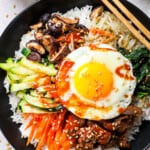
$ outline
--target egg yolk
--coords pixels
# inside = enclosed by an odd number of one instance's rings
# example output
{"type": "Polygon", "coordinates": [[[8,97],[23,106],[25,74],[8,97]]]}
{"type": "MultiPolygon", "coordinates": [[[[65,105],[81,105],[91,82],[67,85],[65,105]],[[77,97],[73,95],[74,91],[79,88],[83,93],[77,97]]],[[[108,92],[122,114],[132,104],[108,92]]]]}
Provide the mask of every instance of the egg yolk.
{"type": "Polygon", "coordinates": [[[73,80],[75,88],[78,93],[85,98],[95,101],[102,99],[107,96],[109,95],[113,88],[113,77],[112,73],[106,66],[106,65],[96,62],[89,62],[85,64],[84,64],[78,68],[79,69],[75,72],[73,80]]]}

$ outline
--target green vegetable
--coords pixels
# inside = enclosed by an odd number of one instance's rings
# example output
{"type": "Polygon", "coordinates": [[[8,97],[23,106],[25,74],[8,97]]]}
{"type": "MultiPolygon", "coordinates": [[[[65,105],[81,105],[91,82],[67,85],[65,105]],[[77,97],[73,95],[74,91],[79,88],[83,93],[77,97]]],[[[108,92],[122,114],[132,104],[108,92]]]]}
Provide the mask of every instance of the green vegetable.
{"type": "Polygon", "coordinates": [[[32,78],[35,76],[26,76],[28,77],[24,78],[20,81],[17,82],[19,83],[11,83],[10,85],[10,89],[9,87],[11,93],[12,92],[16,92],[21,90],[30,89],[31,89],[38,86],[39,87],[44,85],[45,83],[46,80],[47,82],[47,78],[45,77],[37,79],[39,80],[34,80],[37,78],[32,78]]]}
{"type": "MultiPolygon", "coordinates": [[[[49,63],[46,59],[43,63],[35,62],[32,61],[27,59],[26,57],[23,57],[16,61],[15,62],[12,58],[8,58],[5,63],[0,63],[0,68],[6,71],[7,73],[7,77],[9,84],[9,90],[12,94],[12,92],[16,92],[16,96],[21,100],[18,104],[17,109],[18,109],[25,113],[40,113],[55,112],[59,111],[64,108],[63,107],[62,105],[54,100],[49,93],[44,87],[45,86],[49,86],[51,83],[50,76],[52,76],[56,75],[57,71],[54,65],[49,63]]],[[[23,48],[22,53],[27,56],[29,53],[28,49],[24,49],[23,48]]]]}
{"type": "Polygon", "coordinates": [[[130,60],[133,66],[133,72],[137,80],[137,84],[134,95],[139,98],[142,98],[146,96],[150,95],[150,51],[145,48],[141,48],[133,50],[132,52],[128,52],[127,50],[120,48],[119,51],[126,57],[130,60]]]}
{"type": "Polygon", "coordinates": [[[20,110],[22,111],[20,112],[27,113],[41,113],[39,114],[44,113],[48,113],[49,112],[46,108],[45,110],[43,109],[38,108],[31,105],[26,101],[22,99],[18,104],[17,109],[20,110]]]}
{"type": "Polygon", "coordinates": [[[21,102],[18,103],[17,109],[24,113],[35,113],[39,114],[44,113],[57,112],[63,109],[63,106],[62,105],[58,105],[57,107],[46,109],[44,109],[37,107],[34,106],[29,104],[26,100],[23,99],[19,101],[21,102]]]}
{"type": "Polygon", "coordinates": [[[64,108],[63,107],[61,104],[55,102],[55,100],[53,99],[42,97],[40,96],[41,94],[37,92],[37,94],[35,90],[25,91],[27,90],[21,90],[23,91],[18,91],[16,94],[17,97],[20,98],[20,102],[18,104],[17,109],[18,109],[25,113],[38,113],[55,112],[59,111],[64,108]],[[31,95],[31,93],[36,93],[36,95],[31,95]]]}
{"type": "Polygon", "coordinates": [[[40,63],[31,61],[27,59],[24,57],[19,61],[19,64],[29,69],[30,70],[35,71],[33,72],[43,73],[51,76],[56,75],[57,71],[55,68],[56,67],[52,64],[47,65],[47,66],[40,63]]]}
{"type": "Polygon", "coordinates": [[[21,52],[23,55],[27,57],[31,52],[31,50],[27,48],[23,48],[21,52]]]}

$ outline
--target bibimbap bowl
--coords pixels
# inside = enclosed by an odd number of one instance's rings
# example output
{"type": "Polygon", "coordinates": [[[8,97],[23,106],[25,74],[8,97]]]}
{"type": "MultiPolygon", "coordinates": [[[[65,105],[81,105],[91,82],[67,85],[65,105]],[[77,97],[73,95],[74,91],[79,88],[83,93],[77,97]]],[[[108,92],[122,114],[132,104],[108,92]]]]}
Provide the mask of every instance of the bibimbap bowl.
{"type": "MultiPolygon", "coordinates": [[[[48,63],[53,64],[55,68],[52,75],[50,71],[50,81],[56,84],[58,90],[57,97],[47,97],[50,98],[61,98],[57,101],[62,105],[55,109],[49,108],[51,106],[43,106],[48,108],[48,114],[42,115],[33,114],[31,110],[27,112],[26,111],[20,102],[22,91],[26,94],[23,99],[28,95],[28,99],[35,95],[35,88],[39,92],[43,92],[41,88],[43,85],[37,88],[36,86],[22,89],[11,88],[7,88],[8,82],[8,78],[6,79],[6,72],[0,70],[0,94],[1,98],[0,125],[4,134],[13,146],[17,149],[36,149],[29,143],[40,143],[40,141],[37,133],[35,132],[36,137],[32,136],[33,139],[29,140],[29,136],[32,128],[39,133],[38,127],[35,128],[31,122],[33,118],[36,124],[43,124],[42,118],[45,122],[45,126],[41,131],[45,128],[48,138],[52,135],[49,131],[51,131],[50,126],[53,122],[58,123],[58,116],[63,116],[62,123],[57,129],[71,125],[67,129],[73,129],[74,132],[70,132],[66,139],[74,138],[70,142],[71,147],[73,141],[73,147],[80,149],[94,147],[100,149],[100,145],[103,147],[114,147],[119,146],[121,150],[123,142],[121,145],[122,139],[118,137],[121,136],[124,138],[124,133],[126,133],[127,141],[132,139],[130,149],[136,150],[144,148],[150,142],[150,136],[148,128],[150,127],[149,120],[149,108],[144,105],[149,103],[148,96],[142,95],[140,90],[136,90],[137,84],[135,81],[138,77],[133,73],[141,75],[136,69],[134,73],[135,64],[134,59],[136,59],[131,56],[141,52],[141,50],[145,52],[138,60],[144,63],[149,59],[149,53],[140,42],[138,42],[120,22],[108,11],[103,4],[97,1],[65,1],[52,1],[44,0],[32,6],[19,15],[8,27],[2,35],[0,43],[1,50],[0,55],[0,61],[5,63],[6,59],[8,63],[13,60],[7,59],[15,56],[15,61],[22,56],[22,52],[24,48],[23,56],[26,58],[16,61],[25,65],[33,61],[33,57],[26,57],[26,49],[31,49],[32,51],[37,53],[36,48],[32,46],[39,43],[46,47],[41,41],[43,41],[43,37],[48,35],[53,38],[55,45],[58,49],[51,56],[48,63]],[[106,115],[102,116],[104,110],[99,111],[94,109],[97,107],[112,107],[114,102],[112,94],[109,101],[105,102],[102,98],[108,98],[108,94],[111,89],[107,89],[116,81],[111,79],[111,73],[106,68],[110,65],[102,66],[107,63],[103,58],[112,60],[108,55],[118,57],[124,62],[126,62],[125,67],[128,63],[129,70],[134,70],[129,74],[131,79],[135,79],[130,83],[122,81],[129,85],[130,96],[125,95],[124,101],[118,100],[116,105],[110,114],[105,112],[106,115]],[[110,79],[110,83],[104,82],[107,88],[101,89],[102,93],[93,97],[93,93],[96,94],[98,93],[84,91],[85,87],[83,85],[88,82],[76,78],[85,66],[94,73],[98,71],[91,68],[95,67],[102,68],[104,75],[108,75],[107,79],[110,79]],[[81,99],[83,98],[77,105],[73,106],[74,100],[70,97],[68,101],[68,93],[62,89],[68,85],[61,87],[67,77],[63,74],[66,73],[70,75],[71,93],[75,94],[81,99]],[[86,133],[99,130],[106,136],[100,135],[90,138],[88,142],[83,138],[88,139],[89,135],[84,134],[86,133]],[[59,26],[61,22],[65,27],[61,33],[52,30],[52,24],[59,26]],[[72,122],[67,125],[69,118],[73,118],[75,122],[79,121],[80,126],[71,126],[72,122]],[[68,50],[60,57],[56,57],[60,49],[68,47],[68,50]],[[71,65],[72,62],[76,64],[70,71],[66,72],[64,64],[71,65]],[[99,66],[97,62],[91,64],[90,60],[96,59],[99,54],[102,61],[99,66]],[[92,13],[94,8],[96,8],[103,5],[105,7],[99,9],[99,15],[92,13]],[[97,102],[93,110],[93,103],[90,102],[97,101],[98,97],[104,103],[97,102]],[[109,126],[119,122],[122,129],[117,125],[112,128],[109,126]],[[16,101],[16,93],[18,94],[19,100],[16,101]],[[55,72],[57,69],[56,82],[55,81],[55,72]],[[28,146],[26,146],[27,141],[25,137],[28,137],[28,146]],[[114,145],[117,140],[121,142],[114,145]],[[137,49],[134,54],[132,49],[137,49]],[[134,104],[129,100],[134,99],[134,104]],[[78,81],[83,84],[79,85],[78,86],[78,81]],[[73,75],[76,79],[71,79],[73,75]],[[24,114],[24,119],[22,116],[22,111],[24,114]],[[78,141],[79,137],[82,143],[78,141]],[[123,52],[123,59],[122,57],[121,52],[123,52]],[[51,17],[47,15],[51,13],[51,17]],[[137,99],[136,95],[138,95],[138,103],[137,99]],[[30,116],[26,114],[30,112],[30,116]],[[126,124],[130,124],[128,128],[126,124]],[[76,131],[77,135],[73,135],[76,131]],[[106,58],[105,53],[108,53],[106,58]],[[81,109],[80,114],[78,111],[81,109]],[[144,62],[142,59],[144,56],[144,62]],[[124,109],[121,107],[127,107],[124,109]],[[92,114],[95,111],[95,115],[92,114]],[[100,142],[96,139],[100,139],[100,142]]],[[[132,11],[134,7],[134,13],[138,13],[144,24],[148,26],[149,19],[138,9],[126,1],[125,4],[132,11]]],[[[64,144],[65,140],[56,140],[57,135],[55,131],[55,140],[50,139],[48,147],[54,146],[50,149],[56,149],[56,143],[61,141],[59,149],[64,144]]],[[[38,72],[31,68],[29,74],[24,76],[26,83],[27,77],[38,72]]],[[[19,83],[19,79],[15,79],[15,84],[19,83]]],[[[41,60],[34,59],[34,62],[37,61],[41,63],[41,60]]],[[[16,69],[14,70],[13,75],[15,74],[19,78],[18,73],[14,73],[16,69]]],[[[92,78],[88,78],[89,82],[93,82],[92,78]]],[[[41,58],[46,58],[38,52],[41,58]]],[[[120,66],[116,66],[116,70],[120,69],[120,66]]],[[[98,82],[105,79],[103,76],[98,82]]],[[[49,56],[49,51],[44,52],[49,56]]],[[[66,133],[65,130],[57,130],[66,133]]],[[[65,135],[60,133],[60,137],[65,135]]],[[[9,70],[6,70],[8,75],[9,70]]],[[[46,144],[41,146],[43,147],[47,145],[46,144]]],[[[120,71],[119,75],[123,73],[120,71]]],[[[127,79],[128,75],[124,78],[127,79]]],[[[120,88],[124,91],[123,87],[120,88]]],[[[30,66],[24,66],[27,68],[30,66]]],[[[22,74],[22,71],[18,72],[22,74]]],[[[122,67],[122,62],[120,62],[122,67]]]]}

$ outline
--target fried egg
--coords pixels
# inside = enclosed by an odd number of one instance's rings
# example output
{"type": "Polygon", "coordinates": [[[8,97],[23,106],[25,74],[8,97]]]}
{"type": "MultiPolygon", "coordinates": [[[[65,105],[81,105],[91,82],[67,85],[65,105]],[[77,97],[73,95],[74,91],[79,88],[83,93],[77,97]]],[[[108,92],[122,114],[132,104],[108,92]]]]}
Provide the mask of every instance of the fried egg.
{"type": "Polygon", "coordinates": [[[71,52],[62,62],[56,77],[56,82],[57,92],[61,103],[70,111],[77,116],[81,118],[92,120],[111,119],[121,114],[128,106],[132,102],[132,97],[136,84],[136,80],[133,74],[132,66],[129,60],[126,58],[116,50],[108,45],[91,45],[87,46],[83,46],[71,52]]]}

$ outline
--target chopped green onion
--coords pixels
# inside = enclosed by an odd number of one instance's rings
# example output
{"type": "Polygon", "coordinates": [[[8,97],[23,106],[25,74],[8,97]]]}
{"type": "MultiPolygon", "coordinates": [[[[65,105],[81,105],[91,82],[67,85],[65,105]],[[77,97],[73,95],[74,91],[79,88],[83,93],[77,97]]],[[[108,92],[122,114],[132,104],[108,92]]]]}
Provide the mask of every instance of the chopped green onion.
{"type": "Polygon", "coordinates": [[[31,50],[27,48],[23,48],[21,52],[23,55],[27,57],[31,52],[31,50]]]}

